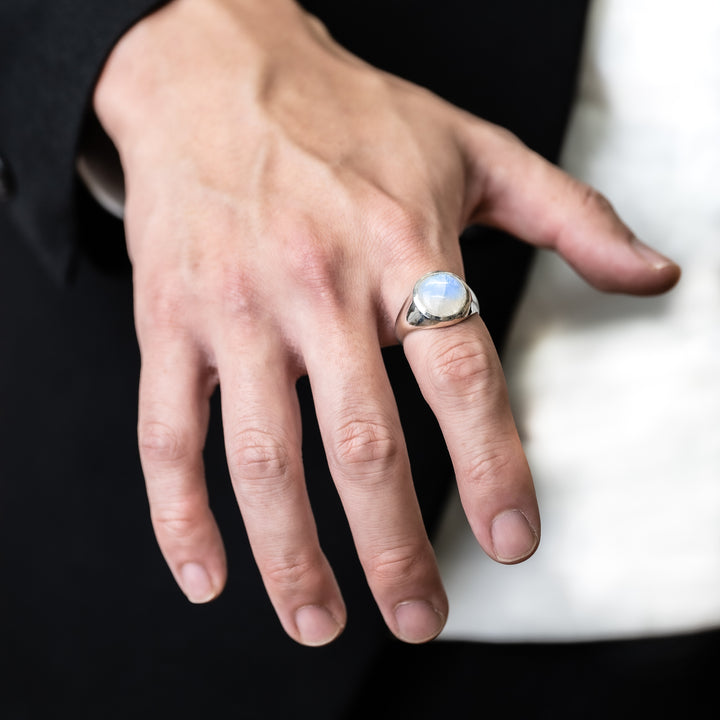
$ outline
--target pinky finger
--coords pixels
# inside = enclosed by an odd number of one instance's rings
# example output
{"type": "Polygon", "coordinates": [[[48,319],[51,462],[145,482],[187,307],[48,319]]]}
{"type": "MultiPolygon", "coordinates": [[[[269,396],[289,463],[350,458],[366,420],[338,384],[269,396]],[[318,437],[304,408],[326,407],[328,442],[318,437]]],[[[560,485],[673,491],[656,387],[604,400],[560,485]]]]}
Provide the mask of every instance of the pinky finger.
{"type": "Polygon", "coordinates": [[[161,550],[176,581],[191,602],[198,603],[206,602],[217,596],[224,586],[227,574],[225,553],[219,530],[209,505],[202,455],[209,414],[209,396],[211,388],[207,372],[196,349],[183,343],[144,347],[140,384],[138,435],[141,461],[145,477],[153,527],[161,550]]]}

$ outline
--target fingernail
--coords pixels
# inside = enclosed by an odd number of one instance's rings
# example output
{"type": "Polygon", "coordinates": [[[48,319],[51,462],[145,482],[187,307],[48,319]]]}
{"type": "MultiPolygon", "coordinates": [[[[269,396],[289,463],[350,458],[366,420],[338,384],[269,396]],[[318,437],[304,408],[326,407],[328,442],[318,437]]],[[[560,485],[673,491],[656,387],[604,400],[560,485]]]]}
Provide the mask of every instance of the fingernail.
{"type": "Polygon", "coordinates": [[[497,515],[493,521],[491,529],[492,540],[496,558],[501,562],[508,563],[517,562],[526,558],[534,551],[538,544],[538,536],[523,513],[518,510],[508,510],[497,515]]]}
{"type": "Polygon", "coordinates": [[[183,565],[180,572],[182,588],[189,600],[193,603],[204,603],[209,601],[215,597],[215,592],[210,579],[209,575],[204,567],[200,564],[191,562],[183,565]]]}
{"type": "Polygon", "coordinates": [[[636,253],[648,264],[655,270],[661,270],[670,266],[677,265],[673,261],[659,253],[641,241],[637,238],[632,238],[631,245],[636,253]]]}
{"type": "Polygon", "coordinates": [[[342,627],[335,619],[328,610],[320,606],[309,605],[301,607],[296,613],[295,619],[302,643],[309,646],[319,646],[324,645],[332,641],[340,634],[342,627]]]}
{"type": "Polygon", "coordinates": [[[445,616],[427,602],[418,600],[399,603],[395,609],[395,615],[398,627],[398,632],[400,639],[412,643],[422,643],[430,640],[439,634],[445,623],[445,616]]]}

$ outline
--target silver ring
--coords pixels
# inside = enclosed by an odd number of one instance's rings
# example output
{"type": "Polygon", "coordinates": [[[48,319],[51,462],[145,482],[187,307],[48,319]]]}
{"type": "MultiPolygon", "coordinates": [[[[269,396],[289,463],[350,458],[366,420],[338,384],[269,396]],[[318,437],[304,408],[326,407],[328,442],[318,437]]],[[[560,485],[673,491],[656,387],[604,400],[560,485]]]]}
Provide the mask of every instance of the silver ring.
{"type": "Polygon", "coordinates": [[[444,327],[458,323],[479,312],[478,300],[475,294],[462,278],[448,271],[435,271],[423,275],[415,284],[411,294],[404,303],[397,318],[395,329],[398,340],[402,343],[406,335],[411,331],[417,329],[444,327]]]}

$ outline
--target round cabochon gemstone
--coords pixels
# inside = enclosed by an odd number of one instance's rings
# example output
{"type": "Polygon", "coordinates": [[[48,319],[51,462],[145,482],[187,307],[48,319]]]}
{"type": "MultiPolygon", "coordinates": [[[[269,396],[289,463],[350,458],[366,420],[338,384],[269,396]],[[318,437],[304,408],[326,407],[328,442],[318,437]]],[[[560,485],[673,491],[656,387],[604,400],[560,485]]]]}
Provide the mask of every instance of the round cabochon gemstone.
{"type": "Polygon", "coordinates": [[[457,316],[467,305],[468,297],[466,287],[458,277],[448,272],[436,272],[420,280],[416,286],[415,293],[416,306],[426,314],[441,318],[457,316]]]}

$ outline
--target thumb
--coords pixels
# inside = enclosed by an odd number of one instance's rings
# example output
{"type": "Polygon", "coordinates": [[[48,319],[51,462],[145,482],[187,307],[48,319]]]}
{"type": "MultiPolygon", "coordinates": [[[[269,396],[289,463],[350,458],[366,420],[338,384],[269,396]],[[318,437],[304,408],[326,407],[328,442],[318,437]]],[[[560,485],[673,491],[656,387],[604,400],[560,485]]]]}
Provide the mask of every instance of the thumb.
{"type": "Polygon", "coordinates": [[[680,278],[680,267],[640,241],[618,216],[607,199],[593,188],[572,177],[528,148],[510,133],[485,122],[473,129],[469,141],[475,180],[472,189],[470,223],[481,223],[500,228],[538,247],[556,250],[584,279],[600,290],[641,295],[652,295],[669,290],[680,278]]]}

